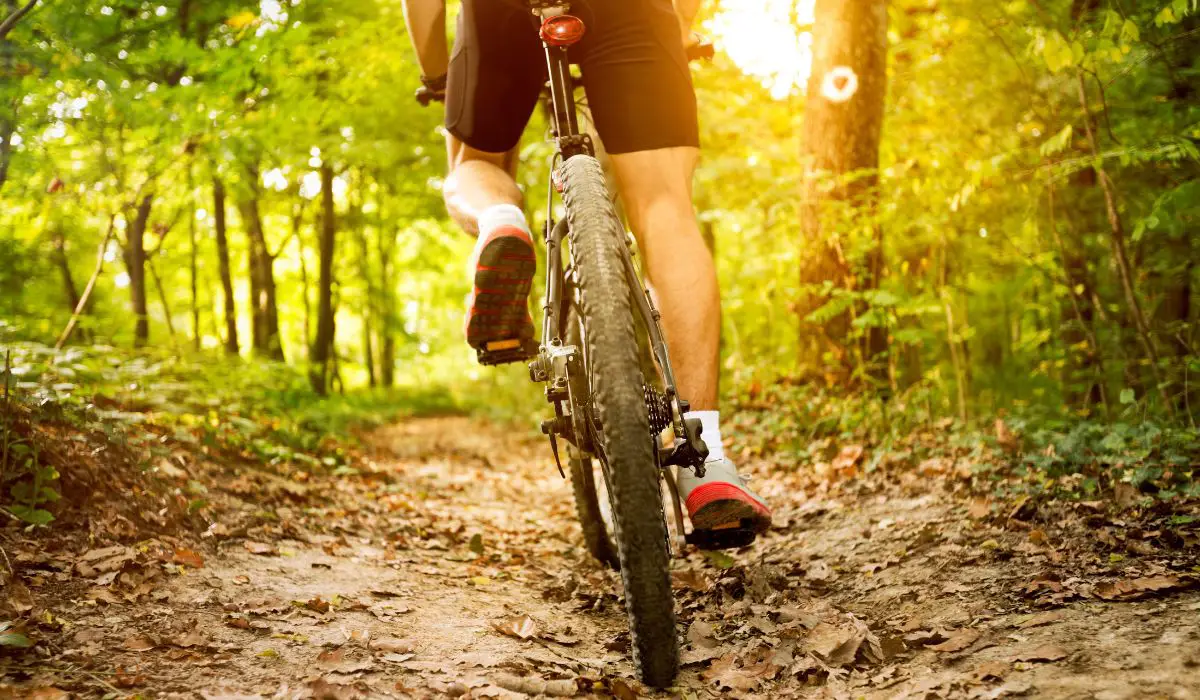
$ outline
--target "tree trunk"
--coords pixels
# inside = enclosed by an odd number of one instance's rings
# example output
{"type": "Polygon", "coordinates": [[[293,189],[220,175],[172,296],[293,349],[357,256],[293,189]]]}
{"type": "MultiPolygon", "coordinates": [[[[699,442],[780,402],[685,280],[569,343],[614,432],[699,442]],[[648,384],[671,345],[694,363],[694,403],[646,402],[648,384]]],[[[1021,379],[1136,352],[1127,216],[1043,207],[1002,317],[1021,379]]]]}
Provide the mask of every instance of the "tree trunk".
{"type": "MultiPolygon", "coordinates": [[[[805,168],[801,206],[802,229],[805,251],[799,274],[804,296],[797,308],[802,316],[800,350],[805,361],[816,362],[825,355],[832,359],[831,375],[843,377],[851,371],[853,353],[850,344],[850,309],[836,314],[824,322],[805,320],[831,298],[817,289],[828,282],[843,290],[875,288],[882,270],[881,232],[875,229],[856,248],[867,251],[863,263],[853,260],[849,231],[843,230],[856,219],[844,213],[869,212],[873,208],[886,86],[887,0],[816,0],[815,11],[813,69],[809,81],[803,132],[802,160],[805,168]],[[831,189],[823,188],[831,177],[837,184],[831,189]]],[[[883,350],[884,338],[880,329],[869,333],[865,345],[872,356],[883,350]]]]}
{"type": "Polygon", "coordinates": [[[364,281],[366,289],[365,300],[360,311],[362,319],[363,339],[363,357],[368,376],[369,386],[373,388],[377,386],[377,378],[374,358],[373,335],[373,328],[377,314],[375,310],[376,302],[376,295],[371,268],[368,241],[364,223],[360,217],[357,235],[360,257],[359,264],[360,274],[364,281]]]}
{"type": "Polygon", "coordinates": [[[193,349],[197,351],[201,350],[200,310],[198,300],[198,247],[196,231],[196,205],[191,163],[189,163],[188,174],[188,196],[191,203],[189,215],[189,266],[190,300],[192,323],[193,349]]]}
{"type": "Polygon", "coordinates": [[[214,225],[216,237],[219,269],[223,292],[224,319],[226,328],[225,349],[228,355],[238,355],[239,349],[235,302],[233,290],[228,244],[226,220],[226,194],[223,184],[218,178],[213,177],[214,210],[214,225]]]}
{"type": "Polygon", "coordinates": [[[305,246],[302,236],[304,208],[304,201],[302,198],[293,210],[292,222],[293,236],[296,240],[298,261],[301,275],[303,314],[303,334],[306,351],[311,351],[311,344],[313,340],[311,333],[311,306],[309,296],[309,278],[307,264],[305,258],[305,246]]]}
{"type": "Polygon", "coordinates": [[[1080,71],[1077,76],[1079,99],[1089,148],[1095,161],[1093,165],[1104,199],[1110,230],[1110,243],[1129,314],[1146,355],[1154,384],[1167,411],[1173,416],[1175,412],[1173,403],[1166,392],[1158,365],[1159,356],[1156,345],[1143,312],[1135,285],[1133,271],[1128,257],[1123,222],[1120,216],[1115,187],[1102,163],[1097,135],[1098,127],[1094,116],[1091,112],[1084,73],[1080,71]]]}
{"type": "Polygon", "coordinates": [[[73,276],[66,251],[66,239],[64,231],[60,223],[53,223],[53,229],[54,261],[60,272],[62,280],[65,298],[72,312],[79,304],[80,297],[73,276]]]}
{"type": "Polygon", "coordinates": [[[327,162],[320,167],[322,212],[319,241],[318,315],[316,336],[311,354],[312,364],[310,371],[310,380],[314,391],[323,396],[329,392],[329,363],[332,355],[335,330],[333,298],[333,263],[336,226],[333,196],[333,170],[327,162]]]}
{"type": "MultiPolygon", "coordinates": [[[[262,222],[256,188],[255,186],[250,195],[240,201],[238,207],[249,239],[248,254],[250,278],[251,282],[253,347],[256,354],[278,361],[284,360],[279,331],[276,287],[273,275],[274,258],[267,247],[262,222]]],[[[251,169],[250,173],[257,183],[257,172],[251,169]]]]}
{"type": "Polygon", "coordinates": [[[137,207],[135,217],[128,229],[124,257],[129,277],[129,283],[132,310],[135,317],[135,347],[142,347],[148,343],[149,335],[149,325],[145,278],[146,253],[145,248],[145,234],[151,212],[153,200],[152,195],[145,195],[137,207]]]}
{"type": "Polygon", "coordinates": [[[381,386],[392,387],[394,383],[395,345],[395,313],[391,277],[391,260],[395,233],[386,233],[386,227],[381,225],[377,227],[377,246],[380,263],[380,321],[378,331],[381,337],[379,362],[381,386]]]}

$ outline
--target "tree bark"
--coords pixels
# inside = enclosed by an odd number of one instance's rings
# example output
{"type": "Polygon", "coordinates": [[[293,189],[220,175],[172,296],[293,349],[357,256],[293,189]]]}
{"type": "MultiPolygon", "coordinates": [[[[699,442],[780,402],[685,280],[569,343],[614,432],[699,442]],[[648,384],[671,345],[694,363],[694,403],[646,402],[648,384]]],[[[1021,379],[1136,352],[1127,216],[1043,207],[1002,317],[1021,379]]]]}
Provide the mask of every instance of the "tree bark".
{"type": "Polygon", "coordinates": [[[392,387],[394,383],[395,345],[395,312],[391,278],[391,261],[395,233],[385,233],[389,230],[381,224],[377,229],[377,246],[380,262],[380,316],[379,333],[381,337],[379,365],[381,386],[392,387]]]}
{"type": "Polygon", "coordinates": [[[377,386],[377,377],[374,357],[373,330],[377,315],[376,309],[377,299],[370,261],[370,256],[367,233],[360,217],[357,235],[360,258],[359,262],[360,274],[364,281],[366,289],[365,300],[360,311],[362,317],[363,339],[363,357],[368,376],[369,386],[373,388],[377,386]]]}
{"type": "Polygon", "coordinates": [[[1080,71],[1077,76],[1079,98],[1089,147],[1094,160],[1093,168],[1096,172],[1099,185],[1103,193],[1110,230],[1110,241],[1129,315],[1134,324],[1137,335],[1149,360],[1151,375],[1166,410],[1174,416],[1174,406],[1163,385],[1158,365],[1159,357],[1155,342],[1143,312],[1135,285],[1132,268],[1128,257],[1123,224],[1117,203],[1115,187],[1104,166],[1100,154],[1095,116],[1091,113],[1084,72],[1080,71]]]}
{"type": "Polygon", "coordinates": [[[333,351],[335,328],[333,297],[333,262],[336,227],[333,194],[334,172],[327,162],[320,167],[322,212],[319,240],[318,312],[316,336],[311,355],[310,383],[315,392],[323,396],[329,392],[329,364],[333,351]]]}
{"type": "Polygon", "coordinates": [[[106,233],[98,249],[95,267],[67,325],[56,342],[55,349],[60,350],[67,342],[89,302],[96,283],[103,270],[105,259],[105,254],[109,243],[112,239],[115,231],[115,215],[110,217],[106,233]]]}
{"type": "Polygon", "coordinates": [[[60,272],[65,298],[72,312],[79,304],[80,298],[66,252],[66,240],[65,233],[61,225],[57,222],[52,225],[54,253],[54,261],[60,272]]]}
{"type": "Polygon", "coordinates": [[[239,354],[239,348],[236,313],[228,246],[226,215],[226,191],[220,179],[213,177],[214,225],[217,247],[219,270],[223,291],[224,318],[226,329],[224,346],[227,354],[235,356],[239,354]]]}
{"type": "MultiPolygon", "coordinates": [[[[815,9],[813,69],[809,81],[803,132],[802,160],[805,168],[801,204],[802,232],[806,252],[799,272],[802,289],[814,290],[831,281],[835,288],[850,290],[875,288],[882,270],[881,231],[872,228],[869,240],[857,245],[867,253],[862,264],[853,259],[846,223],[854,219],[843,214],[873,209],[886,87],[887,0],[817,0],[815,9]],[[831,190],[826,187],[831,177],[836,183],[831,190]]],[[[800,349],[806,361],[828,355],[833,359],[832,375],[845,376],[852,368],[850,310],[838,314],[823,324],[804,320],[831,298],[824,292],[808,290],[798,307],[802,320],[800,349]]],[[[864,347],[873,355],[885,349],[882,328],[869,333],[864,347]]]]}
{"type": "MultiPolygon", "coordinates": [[[[253,347],[256,354],[278,361],[284,361],[284,356],[280,338],[275,283],[273,273],[274,258],[267,247],[262,222],[256,188],[247,197],[241,200],[238,206],[249,239],[248,254],[252,302],[253,347]]],[[[251,176],[257,179],[257,171],[251,170],[251,176]]]]}
{"type": "Polygon", "coordinates": [[[144,195],[137,207],[134,220],[128,228],[124,257],[129,277],[132,310],[135,317],[135,347],[141,347],[147,344],[149,339],[149,324],[146,291],[145,266],[146,262],[145,237],[153,202],[153,195],[144,195]]]}
{"type": "Polygon", "coordinates": [[[201,350],[200,319],[200,310],[198,300],[198,247],[196,229],[196,208],[195,194],[191,164],[189,164],[187,181],[188,185],[188,194],[191,204],[189,215],[189,267],[190,297],[193,349],[197,351],[201,350]]]}

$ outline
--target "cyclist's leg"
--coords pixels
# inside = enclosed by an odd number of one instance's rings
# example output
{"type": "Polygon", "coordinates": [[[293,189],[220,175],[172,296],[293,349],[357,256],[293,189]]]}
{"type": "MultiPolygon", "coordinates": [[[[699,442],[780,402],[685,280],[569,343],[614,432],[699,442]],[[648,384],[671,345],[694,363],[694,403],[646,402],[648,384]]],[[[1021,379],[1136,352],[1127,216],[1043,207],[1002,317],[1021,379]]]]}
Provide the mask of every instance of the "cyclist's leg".
{"type": "Polygon", "coordinates": [[[716,411],[720,322],[720,299],[713,259],[703,239],[694,214],[691,196],[692,175],[698,159],[698,149],[686,146],[610,155],[611,161],[624,208],[646,263],[646,270],[660,309],[665,332],[673,344],[673,362],[680,391],[697,411],[716,411]]]}
{"type": "Polygon", "coordinates": [[[479,218],[481,214],[490,208],[499,205],[507,205],[522,208],[523,196],[516,184],[515,177],[517,162],[515,149],[502,153],[490,153],[473,148],[451,133],[446,133],[448,172],[443,185],[443,195],[449,214],[464,231],[473,236],[480,234],[479,218]]]}
{"type": "Polygon", "coordinates": [[[448,73],[446,115],[448,174],[442,190],[449,212],[464,230],[478,238],[470,263],[473,286],[467,305],[465,332],[469,344],[478,350],[511,350],[530,346],[534,330],[526,305],[536,262],[530,229],[521,208],[522,196],[514,181],[516,146],[538,98],[544,74],[536,31],[530,15],[519,7],[487,0],[464,0],[448,73]]]}
{"type": "Polygon", "coordinates": [[[580,46],[585,84],[598,131],[610,154],[623,203],[647,261],[647,271],[659,303],[681,394],[690,401],[704,427],[703,436],[710,449],[705,478],[697,479],[691,470],[680,470],[679,484],[695,529],[737,527],[746,521],[758,532],[770,526],[770,509],[744,484],[731,461],[724,457],[717,409],[718,348],[720,325],[720,303],[713,260],[700,234],[691,203],[691,180],[698,156],[699,138],[695,95],[671,0],[609,0],[588,5],[589,32],[580,46]]]}

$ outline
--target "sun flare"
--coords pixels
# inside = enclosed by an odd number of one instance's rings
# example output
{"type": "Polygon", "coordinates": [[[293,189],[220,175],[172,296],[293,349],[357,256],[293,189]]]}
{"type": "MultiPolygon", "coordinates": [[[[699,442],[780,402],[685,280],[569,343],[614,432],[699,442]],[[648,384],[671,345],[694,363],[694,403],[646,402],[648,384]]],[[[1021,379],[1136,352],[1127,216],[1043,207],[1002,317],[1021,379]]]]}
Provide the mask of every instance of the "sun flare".
{"type": "Polygon", "coordinates": [[[724,0],[722,7],[712,19],[705,23],[705,29],[713,38],[717,48],[725,52],[744,73],[759,79],[775,99],[783,99],[797,90],[804,90],[811,72],[812,60],[812,33],[797,28],[812,25],[814,0],[724,0]]]}

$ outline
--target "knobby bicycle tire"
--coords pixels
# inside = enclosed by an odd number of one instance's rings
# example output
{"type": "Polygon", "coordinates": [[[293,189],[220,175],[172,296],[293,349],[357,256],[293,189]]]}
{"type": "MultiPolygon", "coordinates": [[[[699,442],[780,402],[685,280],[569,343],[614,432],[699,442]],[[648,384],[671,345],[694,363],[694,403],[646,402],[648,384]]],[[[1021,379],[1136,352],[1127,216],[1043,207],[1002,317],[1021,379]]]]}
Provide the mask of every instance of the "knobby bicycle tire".
{"type": "Polygon", "coordinates": [[[572,261],[577,277],[593,404],[611,506],[634,659],[644,682],[655,687],[668,687],[678,671],[679,655],[675,615],[669,573],[669,553],[657,470],[649,428],[629,286],[622,257],[626,238],[607,191],[603,172],[596,158],[578,154],[562,164],[563,197],[568,219],[572,261]]]}

